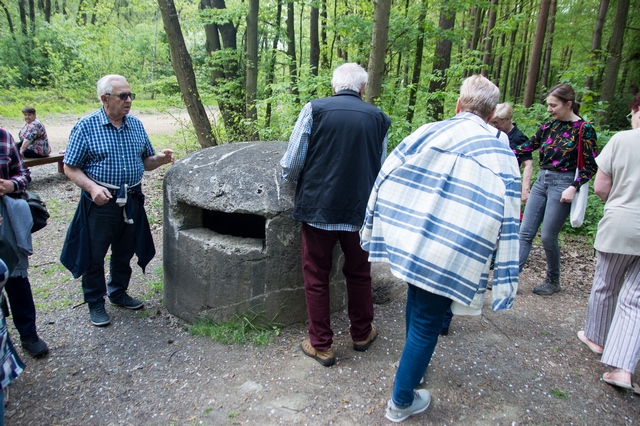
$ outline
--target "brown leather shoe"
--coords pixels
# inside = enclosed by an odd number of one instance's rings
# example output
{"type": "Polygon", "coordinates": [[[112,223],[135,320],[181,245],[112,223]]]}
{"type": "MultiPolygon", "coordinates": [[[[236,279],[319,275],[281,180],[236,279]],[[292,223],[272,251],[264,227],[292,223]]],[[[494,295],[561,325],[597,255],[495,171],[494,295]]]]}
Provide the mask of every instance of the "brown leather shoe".
{"type": "Polygon", "coordinates": [[[354,340],[353,344],[354,350],[363,352],[367,350],[376,339],[378,335],[377,330],[374,324],[371,324],[371,331],[368,337],[365,341],[355,342],[354,340]]]}
{"type": "Polygon", "coordinates": [[[328,367],[334,365],[336,360],[333,348],[330,348],[326,351],[320,351],[316,349],[311,345],[310,341],[307,337],[301,344],[301,348],[304,353],[308,356],[314,359],[322,365],[328,367]]]}

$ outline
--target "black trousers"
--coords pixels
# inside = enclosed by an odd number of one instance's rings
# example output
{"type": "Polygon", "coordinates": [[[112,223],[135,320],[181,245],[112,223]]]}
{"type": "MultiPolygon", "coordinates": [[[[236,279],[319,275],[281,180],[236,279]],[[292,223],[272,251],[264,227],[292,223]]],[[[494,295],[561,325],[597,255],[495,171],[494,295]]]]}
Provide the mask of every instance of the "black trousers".
{"type": "MultiPolygon", "coordinates": [[[[116,205],[115,197],[106,204],[101,206],[93,204],[89,211],[87,222],[91,244],[90,251],[90,265],[82,277],[82,286],[85,302],[90,303],[101,301],[107,293],[111,296],[117,296],[127,291],[132,271],[130,262],[134,254],[135,232],[135,224],[126,224],[123,218],[123,208],[116,205]],[[106,283],[104,263],[109,247],[111,247],[110,270],[110,280],[106,283]]],[[[141,200],[132,197],[129,202],[141,203],[141,200]]]]}
{"type": "Polygon", "coordinates": [[[8,298],[14,324],[20,335],[21,339],[31,335],[36,334],[36,311],[30,284],[28,277],[13,277],[8,279],[5,288],[8,298]]]}

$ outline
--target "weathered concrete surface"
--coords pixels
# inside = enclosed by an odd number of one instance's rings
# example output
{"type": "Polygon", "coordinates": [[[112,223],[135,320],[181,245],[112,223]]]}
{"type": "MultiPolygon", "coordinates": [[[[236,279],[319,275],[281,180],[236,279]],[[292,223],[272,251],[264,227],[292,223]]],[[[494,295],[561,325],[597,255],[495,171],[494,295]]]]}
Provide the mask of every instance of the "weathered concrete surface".
{"type": "MultiPolygon", "coordinates": [[[[279,161],[286,150],[287,142],[244,142],[218,146],[198,151],[179,161],[166,172],[164,180],[164,221],[163,225],[164,303],[171,313],[190,322],[202,318],[226,320],[248,309],[258,312],[263,310],[267,319],[275,317],[277,322],[288,324],[307,320],[301,264],[300,224],[289,219],[294,197],[294,186],[281,180],[279,161]],[[242,231],[250,230],[253,235],[241,236],[228,235],[227,230],[237,233],[238,229],[242,231]],[[231,216],[238,213],[250,216],[231,216]],[[228,218],[232,226],[225,226],[228,218]]],[[[341,310],[346,304],[344,277],[340,271],[342,253],[337,245],[334,255],[334,266],[331,276],[332,311],[341,310]]]]}

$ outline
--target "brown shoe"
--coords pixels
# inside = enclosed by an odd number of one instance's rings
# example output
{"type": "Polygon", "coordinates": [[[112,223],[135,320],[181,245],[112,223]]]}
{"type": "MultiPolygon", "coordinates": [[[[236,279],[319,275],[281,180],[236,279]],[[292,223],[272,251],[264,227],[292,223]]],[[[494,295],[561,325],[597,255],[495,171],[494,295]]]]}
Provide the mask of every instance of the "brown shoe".
{"type": "Polygon", "coordinates": [[[378,335],[377,332],[376,328],[374,324],[371,324],[371,331],[367,339],[363,341],[357,342],[354,341],[353,344],[354,350],[363,352],[367,350],[376,339],[378,335]]]}
{"type": "Polygon", "coordinates": [[[308,356],[314,359],[324,366],[328,367],[334,365],[336,360],[333,348],[330,348],[326,351],[320,351],[314,348],[310,343],[310,339],[305,339],[301,344],[301,348],[304,353],[308,356]]]}

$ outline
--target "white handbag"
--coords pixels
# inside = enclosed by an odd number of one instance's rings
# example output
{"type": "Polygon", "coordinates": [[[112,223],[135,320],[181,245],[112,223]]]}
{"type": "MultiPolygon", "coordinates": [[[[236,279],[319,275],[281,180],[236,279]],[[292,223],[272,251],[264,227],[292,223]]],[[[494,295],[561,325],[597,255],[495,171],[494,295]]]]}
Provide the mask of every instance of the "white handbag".
{"type": "MultiPolygon", "coordinates": [[[[571,203],[570,220],[571,226],[575,228],[582,226],[584,219],[588,201],[589,184],[588,182],[581,185],[578,191],[575,195],[571,203]]],[[[578,145],[578,160],[576,169],[575,180],[578,179],[580,170],[584,168],[584,159],[582,153],[582,131],[585,123],[582,124],[579,130],[578,145]]]]}

